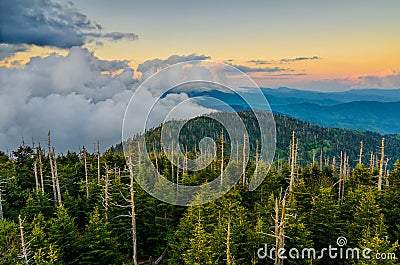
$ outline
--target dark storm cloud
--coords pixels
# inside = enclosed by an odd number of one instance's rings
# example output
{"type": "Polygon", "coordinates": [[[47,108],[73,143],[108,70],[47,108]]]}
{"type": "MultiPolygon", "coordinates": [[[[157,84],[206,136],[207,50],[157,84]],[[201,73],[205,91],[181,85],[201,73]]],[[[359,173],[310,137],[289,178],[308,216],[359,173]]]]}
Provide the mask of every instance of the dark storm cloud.
{"type": "Polygon", "coordinates": [[[100,39],[117,40],[126,39],[133,40],[137,39],[137,35],[130,33],[113,32],[109,33],[101,32],[102,26],[90,19],[70,4],[64,5],[56,3],[51,0],[0,0],[0,43],[15,44],[27,44],[41,46],[51,46],[61,48],[69,48],[73,46],[81,46],[91,39],[100,39]]]}

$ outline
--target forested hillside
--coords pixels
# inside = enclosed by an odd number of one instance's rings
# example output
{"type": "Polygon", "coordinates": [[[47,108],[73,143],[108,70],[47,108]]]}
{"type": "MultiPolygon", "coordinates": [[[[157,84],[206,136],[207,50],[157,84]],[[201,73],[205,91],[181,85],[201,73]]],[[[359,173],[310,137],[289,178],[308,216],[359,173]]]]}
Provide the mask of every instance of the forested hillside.
{"type": "MultiPolygon", "coordinates": [[[[141,163],[139,150],[134,150],[138,155],[127,163],[123,154],[112,149],[103,154],[85,150],[57,155],[49,140],[46,147],[38,145],[21,147],[10,155],[0,153],[0,264],[239,264],[283,264],[281,259],[260,258],[256,252],[266,244],[271,248],[313,248],[320,250],[336,243],[339,237],[346,237],[348,247],[369,248],[375,253],[385,253],[400,256],[398,241],[400,234],[400,163],[393,164],[399,153],[399,141],[395,136],[386,138],[383,157],[381,153],[381,134],[316,127],[282,116],[276,116],[278,157],[282,159],[267,172],[259,165],[256,150],[257,143],[252,143],[253,155],[244,171],[248,179],[255,172],[266,176],[264,182],[253,192],[248,192],[248,181],[240,181],[232,190],[216,201],[200,206],[178,207],[161,202],[147,194],[135,181],[147,172],[141,163]],[[360,162],[360,141],[363,141],[363,154],[360,162]],[[370,151],[374,157],[370,165],[370,151]],[[393,165],[390,171],[387,162],[393,165]]],[[[221,127],[206,131],[217,141],[217,156],[210,166],[197,173],[178,169],[157,148],[157,129],[147,133],[152,147],[151,160],[169,181],[190,185],[205,183],[218,177],[221,169],[231,158],[226,138],[221,139],[221,127]]],[[[331,259],[326,256],[321,259],[286,259],[284,264],[398,264],[398,260],[331,259]]],[[[194,145],[193,133],[182,134],[181,139],[184,146],[194,145]]],[[[196,126],[196,122],[212,124],[199,118],[184,130],[201,132],[203,126],[196,126]]],[[[195,157],[199,154],[196,148],[188,148],[188,156],[195,157]]],[[[252,116],[246,112],[241,114],[251,124],[252,116]]],[[[249,126],[250,136],[258,133],[249,126]]]]}
{"type": "MultiPolygon", "coordinates": [[[[400,159],[400,139],[399,135],[383,135],[374,132],[336,128],[329,128],[318,126],[279,114],[274,114],[276,126],[276,149],[275,160],[288,158],[292,131],[295,131],[298,139],[299,164],[303,166],[316,160],[320,161],[322,151],[323,162],[328,159],[332,161],[333,157],[339,158],[341,152],[346,153],[349,158],[350,165],[354,166],[357,164],[360,150],[360,142],[363,141],[363,155],[362,160],[365,164],[369,164],[372,156],[373,162],[377,161],[380,150],[382,136],[386,141],[386,154],[389,159],[389,168],[392,168],[396,160],[400,159]]],[[[217,140],[220,136],[222,128],[216,121],[202,117],[191,119],[183,128],[180,137],[182,148],[192,150],[201,138],[207,136],[217,140]]],[[[253,159],[259,135],[258,125],[255,116],[249,111],[238,112],[251,136],[249,140],[253,159]]],[[[161,126],[147,132],[147,141],[150,143],[148,148],[152,149],[155,143],[159,148],[161,126]]],[[[122,154],[122,146],[120,143],[111,149],[122,154]]],[[[225,130],[225,141],[227,141],[227,148],[229,148],[229,137],[225,130]]]]}

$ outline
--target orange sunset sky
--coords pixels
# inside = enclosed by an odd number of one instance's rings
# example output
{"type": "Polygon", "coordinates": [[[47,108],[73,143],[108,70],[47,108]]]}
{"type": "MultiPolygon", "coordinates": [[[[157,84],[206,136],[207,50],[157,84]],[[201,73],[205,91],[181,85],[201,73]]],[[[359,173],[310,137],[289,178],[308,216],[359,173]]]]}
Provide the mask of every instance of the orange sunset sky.
{"type": "MultiPolygon", "coordinates": [[[[400,27],[400,1],[293,1],[224,1],[138,1],[118,0],[114,1],[98,0],[74,0],[69,5],[100,25],[107,31],[132,32],[139,37],[135,40],[109,40],[85,42],[82,46],[86,47],[101,59],[114,60],[129,60],[129,64],[136,69],[138,64],[157,58],[165,59],[174,54],[181,55],[195,54],[208,56],[213,60],[221,61],[250,68],[246,71],[260,86],[273,87],[284,86],[325,91],[332,91],[366,87],[389,88],[400,88],[400,35],[398,31],[400,27]],[[372,76],[373,81],[365,79],[372,76]]],[[[30,45],[28,49],[2,60],[2,65],[15,67],[19,60],[19,68],[33,56],[45,56],[51,53],[67,54],[70,49],[43,45],[30,45]]],[[[57,1],[64,5],[68,2],[57,1]]]]}

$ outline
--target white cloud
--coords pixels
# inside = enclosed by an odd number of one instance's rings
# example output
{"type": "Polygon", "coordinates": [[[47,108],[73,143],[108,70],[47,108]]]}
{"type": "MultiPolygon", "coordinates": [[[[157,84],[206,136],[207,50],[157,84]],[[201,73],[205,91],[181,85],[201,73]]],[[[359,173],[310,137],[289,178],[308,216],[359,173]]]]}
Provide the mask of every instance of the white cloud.
{"type": "MultiPolygon", "coordinates": [[[[21,144],[21,135],[27,140],[33,137],[36,141],[45,144],[48,130],[52,132],[53,144],[58,152],[65,152],[69,150],[77,150],[79,146],[86,145],[89,149],[96,140],[100,141],[103,150],[121,141],[121,132],[123,116],[128,103],[141,81],[134,78],[134,71],[126,61],[113,61],[101,60],[86,49],[78,47],[73,47],[66,56],[53,54],[44,58],[34,57],[22,68],[14,68],[0,67],[0,104],[2,108],[0,115],[0,150],[13,150],[21,144]]],[[[188,98],[187,94],[180,92],[161,99],[156,112],[152,114],[153,121],[162,122],[168,112],[180,102],[188,98]]],[[[139,101],[144,107],[136,106],[136,116],[146,119],[146,114],[142,112],[148,104],[160,96],[155,90],[143,90],[139,101]]],[[[191,116],[209,111],[193,102],[186,102],[181,113],[191,116]]],[[[141,132],[144,124],[140,119],[135,119],[135,123],[130,125],[137,132],[141,132]]],[[[167,62],[160,60],[160,64],[165,66],[178,58],[170,57],[167,62]]]]}
{"type": "Polygon", "coordinates": [[[133,78],[134,71],[123,61],[106,61],[100,60],[87,50],[82,48],[73,47],[67,56],[51,55],[45,58],[36,57],[31,59],[23,68],[0,68],[0,103],[2,107],[0,114],[0,145],[2,149],[13,149],[21,143],[21,134],[27,139],[34,137],[38,141],[45,142],[47,130],[52,130],[53,142],[59,152],[69,149],[76,149],[82,145],[89,145],[99,138],[105,148],[120,141],[120,134],[123,114],[129,99],[138,81],[133,78]],[[114,75],[102,72],[111,71],[122,70],[122,74],[114,75]]]}

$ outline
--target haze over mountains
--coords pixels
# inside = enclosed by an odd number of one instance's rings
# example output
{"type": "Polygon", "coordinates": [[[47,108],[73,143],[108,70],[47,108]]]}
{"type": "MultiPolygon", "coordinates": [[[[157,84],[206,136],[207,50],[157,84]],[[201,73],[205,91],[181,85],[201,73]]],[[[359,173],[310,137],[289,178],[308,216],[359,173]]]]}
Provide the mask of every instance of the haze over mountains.
{"type": "MultiPolygon", "coordinates": [[[[347,128],[361,130],[367,130],[385,134],[400,134],[400,89],[389,90],[379,89],[365,89],[351,90],[340,92],[322,92],[301,90],[281,87],[276,89],[266,88],[261,88],[262,92],[268,100],[271,107],[272,111],[283,114],[318,125],[329,127],[347,128]]],[[[213,91],[195,92],[189,96],[207,95],[221,99],[238,110],[245,110],[250,108],[247,105],[237,94],[211,90],[213,91]]],[[[199,103],[208,107],[219,108],[223,106],[208,105],[207,101],[199,101],[199,103]]],[[[265,109],[265,106],[256,106],[254,108],[265,109]]],[[[244,93],[251,93],[250,89],[244,93]]]]}

